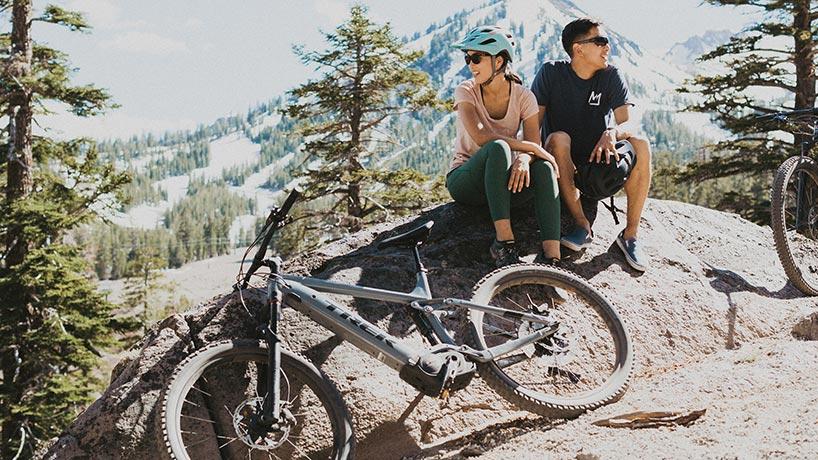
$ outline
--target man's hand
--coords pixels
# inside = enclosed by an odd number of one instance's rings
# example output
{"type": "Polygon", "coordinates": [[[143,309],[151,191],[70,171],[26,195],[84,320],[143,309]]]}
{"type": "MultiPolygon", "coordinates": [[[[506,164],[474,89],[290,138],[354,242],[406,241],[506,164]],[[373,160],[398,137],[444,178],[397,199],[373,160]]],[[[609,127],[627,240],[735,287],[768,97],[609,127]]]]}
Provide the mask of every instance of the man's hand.
{"type": "Polygon", "coordinates": [[[515,159],[511,167],[511,173],[508,188],[513,194],[521,191],[530,185],[530,177],[529,164],[531,160],[531,156],[525,153],[519,153],[515,159]]]}
{"type": "Polygon", "coordinates": [[[610,163],[611,156],[613,156],[618,163],[619,159],[619,156],[615,149],[616,137],[616,132],[612,129],[606,129],[593,149],[589,158],[589,162],[593,162],[600,163],[604,156],[606,165],[610,163]]]}

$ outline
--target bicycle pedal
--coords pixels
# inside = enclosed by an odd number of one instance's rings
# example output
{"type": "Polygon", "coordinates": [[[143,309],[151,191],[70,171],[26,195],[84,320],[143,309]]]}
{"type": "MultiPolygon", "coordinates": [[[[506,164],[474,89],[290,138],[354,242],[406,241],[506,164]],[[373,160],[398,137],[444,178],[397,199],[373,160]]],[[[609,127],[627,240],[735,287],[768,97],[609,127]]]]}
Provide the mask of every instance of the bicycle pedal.
{"type": "Polygon", "coordinates": [[[445,390],[442,390],[438,398],[440,401],[440,407],[443,407],[448,406],[450,391],[447,389],[443,389],[445,390]]]}

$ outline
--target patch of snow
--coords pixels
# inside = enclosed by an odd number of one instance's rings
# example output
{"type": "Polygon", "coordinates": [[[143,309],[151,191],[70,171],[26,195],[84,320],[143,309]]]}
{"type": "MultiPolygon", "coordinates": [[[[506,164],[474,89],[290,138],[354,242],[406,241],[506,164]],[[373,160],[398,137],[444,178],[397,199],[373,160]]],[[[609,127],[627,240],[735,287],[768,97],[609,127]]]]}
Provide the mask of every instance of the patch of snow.
{"type": "Polygon", "coordinates": [[[407,151],[417,147],[417,143],[413,143],[408,146],[398,149],[386,156],[379,159],[377,164],[380,167],[386,164],[392,160],[396,158],[407,151]]]}
{"type": "Polygon", "coordinates": [[[251,134],[255,136],[265,128],[270,127],[275,127],[279,123],[281,119],[281,115],[276,112],[265,116],[255,125],[250,128],[251,134]]]}
{"type": "Polygon", "coordinates": [[[229,232],[229,237],[231,244],[235,244],[239,243],[240,232],[243,228],[247,232],[252,232],[254,229],[256,221],[259,216],[248,214],[237,217],[232,223],[229,232]]]}
{"type": "Polygon", "coordinates": [[[215,140],[210,143],[210,162],[207,167],[195,169],[189,174],[193,178],[216,179],[221,177],[224,170],[236,166],[248,165],[258,161],[260,153],[260,146],[255,144],[242,133],[237,132],[225,136],[215,140]]]}
{"type": "Polygon", "coordinates": [[[154,183],[154,187],[158,190],[164,190],[167,195],[167,201],[169,204],[174,204],[182,200],[186,195],[190,180],[190,176],[186,175],[180,176],[173,176],[154,183]]]}
{"type": "Polygon", "coordinates": [[[708,137],[716,141],[726,139],[730,133],[719,128],[710,119],[710,115],[703,113],[679,112],[674,115],[675,120],[695,132],[708,137]]]}
{"type": "Polygon", "coordinates": [[[265,182],[269,179],[273,172],[285,167],[293,160],[295,154],[291,151],[278,160],[263,168],[258,172],[251,175],[246,178],[242,186],[236,187],[230,187],[231,191],[247,198],[255,200],[257,213],[262,213],[277,203],[276,198],[277,192],[262,187],[265,182]]]}
{"type": "Polygon", "coordinates": [[[155,229],[164,226],[164,213],[169,207],[166,201],[155,205],[141,204],[132,208],[126,213],[116,213],[108,217],[111,222],[119,226],[128,228],[151,229],[155,229]]]}
{"type": "Polygon", "coordinates": [[[456,113],[452,112],[443,117],[433,128],[429,133],[427,138],[430,143],[433,142],[442,129],[450,122],[456,113]]]}

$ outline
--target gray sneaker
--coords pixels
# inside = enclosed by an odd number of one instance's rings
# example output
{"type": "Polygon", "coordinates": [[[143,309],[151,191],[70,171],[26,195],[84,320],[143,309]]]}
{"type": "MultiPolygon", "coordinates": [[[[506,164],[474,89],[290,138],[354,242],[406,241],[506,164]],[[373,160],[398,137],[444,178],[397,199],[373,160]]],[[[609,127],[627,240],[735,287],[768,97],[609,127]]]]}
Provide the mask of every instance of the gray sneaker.
{"type": "Polygon", "coordinates": [[[585,228],[577,226],[570,234],[563,236],[560,240],[560,244],[574,251],[579,251],[588,248],[591,244],[594,238],[585,228]]]}
{"type": "Polygon", "coordinates": [[[490,248],[490,252],[491,256],[494,261],[497,268],[512,264],[519,263],[520,259],[513,240],[500,242],[495,239],[490,248]]]}
{"type": "Polygon", "coordinates": [[[648,265],[648,259],[642,250],[641,245],[636,238],[624,239],[624,229],[617,237],[616,242],[623,253],[627,262],[633,269],[641,272],[645,271],[648,265]]]}

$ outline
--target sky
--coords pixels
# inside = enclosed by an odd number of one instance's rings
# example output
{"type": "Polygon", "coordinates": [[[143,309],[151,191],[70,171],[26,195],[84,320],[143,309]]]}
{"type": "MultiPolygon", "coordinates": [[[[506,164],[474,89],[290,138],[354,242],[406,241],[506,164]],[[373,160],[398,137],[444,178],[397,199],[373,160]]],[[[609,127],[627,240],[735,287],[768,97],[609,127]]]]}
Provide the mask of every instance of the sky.
{"type": "MultiPolygon", "coordinates": [[[[57,5],[84,12],[93,28],[88,34],[73,33],[52,25],[37,24],[33,32],[35,38],[67,53],[77,70],[72,81],[79,84],[91,83],[107,89],[121,107],[102,116],[84,120],[61,113],[38,121],[62,137],[85,135],[101,139],[195,127],[198,123],[209,123],[220,117],[244,112],[251,107],[281,94],[308,78],[311,71],[292,54],[292,44],[303,44],[309,49],[322,49],[321,31],[328,31],[347,17],[351,0],[304,0],[296,2],[280,0],[218,0],[178,1],[56,0],[57,5]]],[[[700,4],[700,0],[574,0],[575,4],[589,14],[600,18],[612,29],[634,40],[643,48],[661,55],[674,44],[709,30],[738,30],[754,18],[732,7],[716,7],[700,4]]],[[[391,23],[398,36],[409,35],[464,9],[476,7],[483,1],[450,0],[364,0],[374,21],[391,23]]],[[[46,2],[35,0],[35,9],[44,7],[46,2]]]]}

